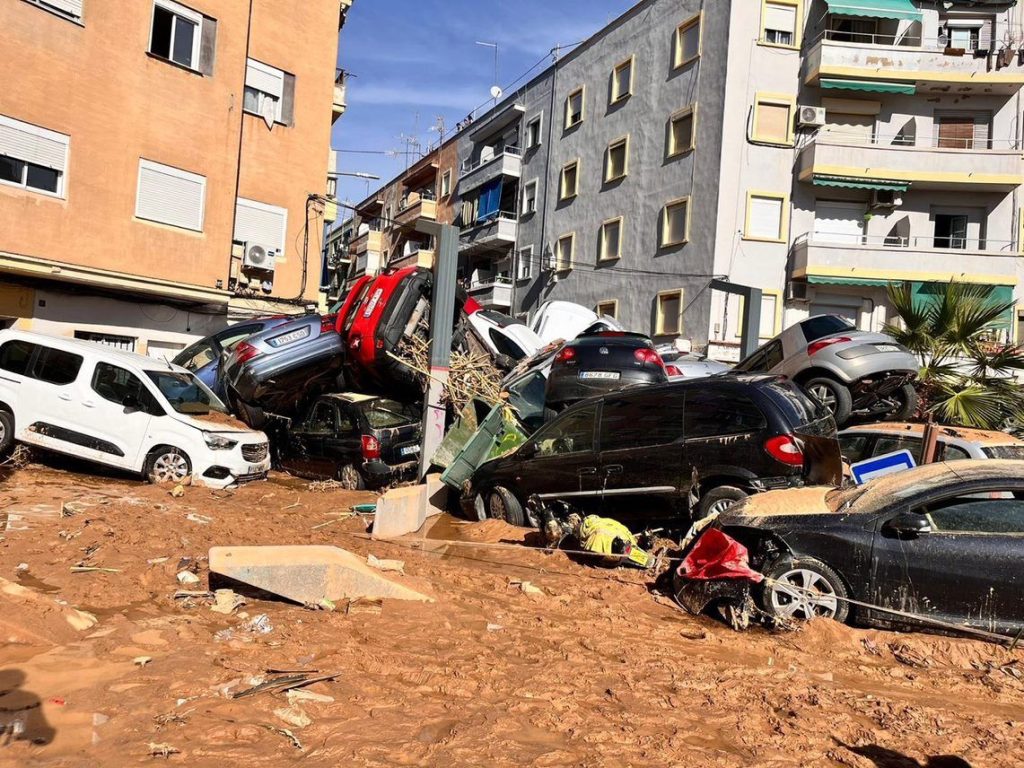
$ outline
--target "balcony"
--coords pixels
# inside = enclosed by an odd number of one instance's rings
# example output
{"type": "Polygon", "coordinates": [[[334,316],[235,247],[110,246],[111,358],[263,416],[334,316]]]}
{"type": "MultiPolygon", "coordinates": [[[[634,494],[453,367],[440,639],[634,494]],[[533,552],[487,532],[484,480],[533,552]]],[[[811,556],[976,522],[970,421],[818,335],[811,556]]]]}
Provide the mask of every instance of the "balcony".
{"type": "Polygon", "coordinates": [[[792,249],[791,263],[792,277],[813,282],[840,284],[880,284],[899,280],[976,282],[1006,285],[1016,283],[1016,247],[1010,242],[948,238],[943,244],[958,245],[963,247],[935,247],[936,237],[880,237],[844,235],[805,234],[797,238],[792,249]]]}
{"type": "Polygon", "coordinates": [[[490,309],[507,310],[511,308],[512,302],[512,279],[505,277],[496,277],[490,280],[472,283],[468,290],[469,295],[484,307],[490,309]]]}
{"type": "Polygon", "coordinates": [[[435,252],[433,248],[428,245],[423,245],[413,242],[409,242],[403,252],[402,261],[402,266],[417,266],[432,269],[434,264],[435,256],[435,252]]]}
{"type": "Polygon", "coordinates": [[[436,221],[436,203],[433,193],[424,191],[420,193],[409,193],[400,203],[398,210],[395,215],[395,225],[402,227],[415,227],[418,220],[436,221]]]}
{"type": "MultiPolygon", "coordinates": [[[[827,31],[811,49],[805,60],[804,79],[807,84],[829,88],[842,88],[844,83],[833,80],[859,80],[907,86],[909,94],[918,91],[1012,93],[1024,85],[1024,68],[1016,55],[1003,57],[996,51],[964,51],[947,47],[945,40],[912,39],[900,38],[878,35],[859,35],[827,31]],[[998,63],[1007,65],[997,69],[998,63]]],[[[851,88],[855,90],[870,90],[870,85],[851,88]]],[[[881,92],[889,89],[878,87],[881,92]]]]}
{"type": "Polygon", "coordinates": [[[514,245],[517,239],[518,224],[516,214],[509,212],[501,212],[493,216],[463,228],[460,232],[460,253],[467,256],[486,251],[514,245]]]}
{"type": "Polygon", "coordinates": [[[460,194],[465,195],[468,191],[480,187],[501,176],[520,179],[522,171],[522,151],[517,147],[506,147],[503,151],[492,156],[480,158],[474,161],[467,160],[463,163],[459,185],[460,194]]]}
{"type": "Polygon", "coordinates": [[[346,71],[340,69],[336,71],[336,77],[333,92],[332,117],[332,124],[347,110],[347,81],[348,75],[346,71]]]}
{"type": "Polygon", "coordinates": [[[882,182],[891,188],[913,184],[915,189],[929,189],[991,191],[1007,192],[1024,183],[1024,161],[1016,142],[991,140],[987,143],[994,148],[955,148],[935,145],[942,143],[933,136],[914,136],[904,132],[894,136],[861,137],[822,130],[800,152],[798,162],[798,176],[800,180],[826,185],[844,186],[882,182]]]}
{"type": "Polygon", "coordinates": [[[383,237],[382,232],[376,229],[369,229],[362,232],[350,240],[349,245],[349,252],[351,256],[355,257],[369,253],[373,253],[380,254],[383,250],[383,237]]]}
{"type": "Polygon", "coordinates": [[[355,256],[355,275],[372,275],[376,274],[381,270],[383,263],[383,257],[380,251],[367,251],[355,256]]]}

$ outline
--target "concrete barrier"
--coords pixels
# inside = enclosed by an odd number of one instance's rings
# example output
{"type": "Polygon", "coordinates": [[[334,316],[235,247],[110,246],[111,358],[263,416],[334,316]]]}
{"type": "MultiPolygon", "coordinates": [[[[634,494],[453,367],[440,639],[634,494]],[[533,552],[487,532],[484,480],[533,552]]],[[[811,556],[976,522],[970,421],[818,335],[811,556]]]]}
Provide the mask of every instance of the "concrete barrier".
{"type": "Polygon", "coordinates": [[[427,475],[426,483],[421,485],[400,487],[388,490],[378,501],[372,531],[373,539],[391,539],[417,531],[423,526],[427,518],[443,513],[447,503],[447,487],[441,481],[439,474],[427,475]]]}

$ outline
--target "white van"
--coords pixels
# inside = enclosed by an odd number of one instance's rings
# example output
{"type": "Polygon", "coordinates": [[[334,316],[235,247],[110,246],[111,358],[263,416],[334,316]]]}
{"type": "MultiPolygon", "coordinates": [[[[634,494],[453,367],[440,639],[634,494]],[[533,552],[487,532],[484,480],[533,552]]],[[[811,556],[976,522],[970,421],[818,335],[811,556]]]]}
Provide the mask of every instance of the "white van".
{"type": "Polygon", "coordinates": [[[0,457],[9,452],[16,441],[143,474],[153,483],[176,482],[190,475],[195,482],[218,488],[265,476],[270,467],[268,437],[231,418],[222,402],[192,372],[169,363],[87,342],[5,329],[0,332],[0,457]]]}

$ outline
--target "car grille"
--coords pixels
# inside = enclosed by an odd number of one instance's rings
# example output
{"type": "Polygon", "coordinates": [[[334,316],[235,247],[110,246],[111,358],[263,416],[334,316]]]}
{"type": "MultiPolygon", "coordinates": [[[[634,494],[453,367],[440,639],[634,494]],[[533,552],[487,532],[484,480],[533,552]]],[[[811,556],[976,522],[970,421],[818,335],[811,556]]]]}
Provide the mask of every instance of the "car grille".
{"type": "Polygon", "coordinates": [[[241,449],[242,455],[245,460],[249,462],[260,462],[266,459],[268,452],[268,443],[264,442],[260,443],[243,445],[241,449]]]}

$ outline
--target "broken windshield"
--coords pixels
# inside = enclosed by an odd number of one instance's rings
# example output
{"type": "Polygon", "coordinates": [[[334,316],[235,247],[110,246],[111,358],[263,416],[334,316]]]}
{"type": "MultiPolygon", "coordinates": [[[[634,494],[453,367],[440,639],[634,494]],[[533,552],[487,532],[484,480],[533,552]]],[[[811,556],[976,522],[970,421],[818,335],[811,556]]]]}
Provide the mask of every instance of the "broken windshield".
{"type": "Polygon", "coordinates": [[[146,371],[148,375],[174,410],[183,414],[199,415],[211,412],[227,413],[227,407],[196,377],[190,373],[181,373],[173,371],[146,371]]]}

